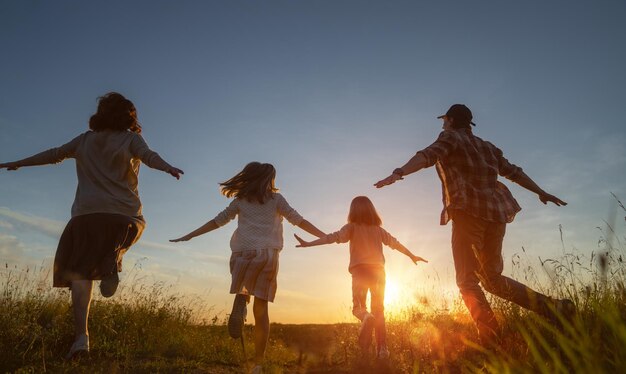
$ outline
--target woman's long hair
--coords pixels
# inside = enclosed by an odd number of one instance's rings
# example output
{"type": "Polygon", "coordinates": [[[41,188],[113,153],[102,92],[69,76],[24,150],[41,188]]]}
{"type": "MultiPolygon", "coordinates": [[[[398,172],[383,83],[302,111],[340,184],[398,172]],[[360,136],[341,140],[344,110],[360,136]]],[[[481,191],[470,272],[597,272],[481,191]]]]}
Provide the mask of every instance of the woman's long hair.
{"type": "Polygon", "coordinates": [[[357,196],[352,200],[348,217],[348,222],[351,223],[369,225],[382,226],[382,221],[375,208],[373,204],[369,198],[365,196],[357,196]]]}
{"type": "Polygon", "coordinates": [[[133,103],[122,95],[116,92],[110,92],[98,98],[98,105],[97,112],[89,119],[89,128],[96,132],[108,129],[119,131],[129,131],[137,133],[141,133],[141,127],[137,119],[136,109],[133,103]]]}
{"type": "Polygon", "coordinates": [[[273,193],[278,191],[274,184],[276,173],[274,166],[268,163],[251,162],[246,165],[243,170],[225,182],[220,183],[222,194],[228,197],[232,197],[241,198],[251,202],[255,200],[262,204],[266,202],[271,197],[273,193]]]}

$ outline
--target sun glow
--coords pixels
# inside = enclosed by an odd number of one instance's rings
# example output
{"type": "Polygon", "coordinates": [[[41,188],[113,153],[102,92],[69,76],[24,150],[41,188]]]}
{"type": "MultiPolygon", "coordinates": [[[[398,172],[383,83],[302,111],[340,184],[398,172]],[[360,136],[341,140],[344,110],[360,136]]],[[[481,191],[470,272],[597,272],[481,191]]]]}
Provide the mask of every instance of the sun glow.
{"type": "Polygon", "coordinates": [[[399,312],[403,309],[409,306],[410,300],[408,296],[408,291],[404,285],[400,281],[393,277],[387,276],[386,282],[385,293],[385,310],[392,312],[399,312]]]}

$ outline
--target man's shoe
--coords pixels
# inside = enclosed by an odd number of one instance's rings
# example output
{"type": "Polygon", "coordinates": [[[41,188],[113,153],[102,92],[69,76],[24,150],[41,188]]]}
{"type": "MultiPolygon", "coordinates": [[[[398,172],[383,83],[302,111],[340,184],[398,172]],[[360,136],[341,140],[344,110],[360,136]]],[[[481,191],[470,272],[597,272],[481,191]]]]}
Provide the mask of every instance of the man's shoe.
{"type": "Polygon", "coordinates": [[[233,307],[228,321],[228,330],[229,334],[232,338],[237,339],[242,336],[242,331],[245,319],[247,312],[246,303],[247,305],[247,299],[246,295],[241,294],[237,294],[235,298],[233,303],[233,307]]]}
{"type": "Polygon", "coordinates": [[[555,310],[557,315],[561,316],[563,320],[569,322],[567,323],[572,323],[575,317],[577,312],[576,307],[572,300],[568,299],[562,299],[556,301],[555,310]]]}
{"type": "Polygon", "coordinates": [[[119,283],[119,275],[117,271],[114,272],[106,276],[101,280],[100,285],[100,291],[103,297],[109,298],[114,295],[118,287],[119,283]]]}
{"type": "Polygon", "coordinates": [[[358,337],[360,347],[365,350],[369,348],[372,340],[372,332],[375,324],[375,320],[374,316],[370,313],[366,313],[362,320],[361,325],[359,332],[359,339],[358,337]]]}

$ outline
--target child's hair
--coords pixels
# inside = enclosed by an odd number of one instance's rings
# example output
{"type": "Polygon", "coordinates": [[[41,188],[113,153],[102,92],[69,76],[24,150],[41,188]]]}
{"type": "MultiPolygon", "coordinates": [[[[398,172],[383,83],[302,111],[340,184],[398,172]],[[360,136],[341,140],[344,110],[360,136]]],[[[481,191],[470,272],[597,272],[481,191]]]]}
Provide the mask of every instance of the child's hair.
{"type": "Polygon", "coordinates": [[[357,196],[352,200],[348,217],[348,222],[351,223],[380,226],[382,225],[382,221],[375,208],[373,204],[369,198],[365,196],[357,196]]]}
{"type": "Polygon", "coordinates": [[[129,131],[137,133],[141,133],[141,127],[138,121],[137,116],[136,109],[133,103],[122,95],[115,92],[110,92],[98,98],[98,105],[97,112],[89,119],[89,128],[96,132],[108,129],[119,131],[129,131]]]}
{"type": "Polygon", "coordinates": [[[227,197],[231,197],[242,198],[248,201],[256,200],[262,205],[273,193],[278,191],[274,184],[276,173],[274,166],[268,163],[250,162],[245,166],[243,170],[225,182],[220,183],[222,193],[227,197]]]}

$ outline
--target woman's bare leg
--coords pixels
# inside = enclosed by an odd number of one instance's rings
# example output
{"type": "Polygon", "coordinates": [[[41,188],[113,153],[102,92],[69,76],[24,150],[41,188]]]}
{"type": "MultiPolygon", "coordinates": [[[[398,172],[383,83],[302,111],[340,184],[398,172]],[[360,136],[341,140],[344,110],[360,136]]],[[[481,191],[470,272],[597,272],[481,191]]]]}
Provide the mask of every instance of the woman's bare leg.
{"type": "Polygon", "coordinates": [[[92,298],[93,280],[77,280],[72,282],[71,290],[72,298],[72,305],[74,317],[75,339],[77,339],[83,335],[88,335],[88,319],[90,304],[92,298]]]}

